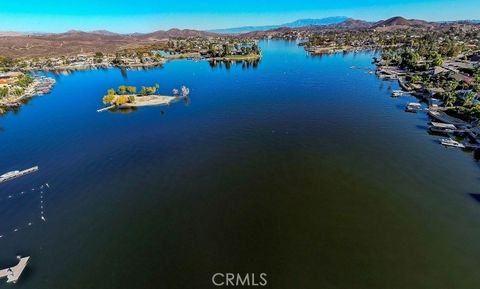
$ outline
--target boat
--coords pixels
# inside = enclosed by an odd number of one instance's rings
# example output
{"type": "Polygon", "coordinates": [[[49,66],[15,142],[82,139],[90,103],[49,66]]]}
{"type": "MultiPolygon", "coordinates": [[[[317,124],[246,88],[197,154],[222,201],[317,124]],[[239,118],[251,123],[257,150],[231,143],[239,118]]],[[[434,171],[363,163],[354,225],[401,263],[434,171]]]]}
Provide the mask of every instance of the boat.
{"type": "Polygon", "coordinates": [[[460,148],[466,148],[464,144],[461,143],[450,138],[442,138],[441,140],[440,138],[440,143],[445,146],[448,146],[460,148]]]}
{"type": "Polygon", "coordinates": [[[38,171],[39,167],[38,166],[34,166],[34,167],[20,171],[18,170],[8,172],[1,175],[0,176],[0,183],[2,183],[19,177],[38,171]]]}
{"type": "Polygon", "coordinates": [[[420,103],[410,102],[412,103],[408,103],[405,109],[406,112],[411,112],[415,113],[421,109],[421,105],[420,103]]]}
{"type": "Polygon", "coordinates": [[[403,96],[404,95],[408,94],[408,93],[401,90],[393,90],[392,92],[392,96],[395,97],[403,96]]]}
{"type": "Polygon", "coordinates": [[[430,127],[429,125],[429,129],[431,132],[447,134],[452,133],[463,132],[463,130],[459,130],[455,125],[442,123],[432,121],[430,127]]]}

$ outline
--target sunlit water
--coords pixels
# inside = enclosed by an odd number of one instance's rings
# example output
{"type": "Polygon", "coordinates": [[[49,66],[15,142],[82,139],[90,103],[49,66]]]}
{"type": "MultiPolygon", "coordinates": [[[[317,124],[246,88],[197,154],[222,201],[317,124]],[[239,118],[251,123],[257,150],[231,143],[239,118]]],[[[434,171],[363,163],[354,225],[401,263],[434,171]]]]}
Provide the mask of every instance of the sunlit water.
{"type": "Polygon", "coordinates": [[[0,119],[0,172],[40,165],[40,172],[0,185],[0,267],[15,264],[17,254],[33,257],[17,288],[47,289],[62,288],[212,288],[211,277],[215,272],[268,273],[268,288],[330,288],[334,289],[437,288],[480,288],[480,204],[469,194],[480,193],[479,167],[471,155],[456,149],[445,149],[425,129],[429,118],[424,113],[408,114],[402,110],[410,98],[391,99],[389,90],[398,88],[396,82],[382,82],[366,71],[371,68],[371,53],[343,54],[312,58],[292,42],[271,41],[261,43],[264,57],[256,67],[237,64],[212,68],[207,62],[171,61],[162,68],[142,71],[98,70],[57,76],[57,84],[50,95],[36,97],[16,114],[11,113],[0,119]],[[120,85],[151,85],[158,82],[164,95],[184,83],[191,88],[190,103],[179,102],[169,107],[148,107],[129,113],[95,112],[102,106],[101,97],[108,88],[120,85]],[[40,219],[41,208],[39,187],[45,184],[43,198],[45,222],[40,219]]]}

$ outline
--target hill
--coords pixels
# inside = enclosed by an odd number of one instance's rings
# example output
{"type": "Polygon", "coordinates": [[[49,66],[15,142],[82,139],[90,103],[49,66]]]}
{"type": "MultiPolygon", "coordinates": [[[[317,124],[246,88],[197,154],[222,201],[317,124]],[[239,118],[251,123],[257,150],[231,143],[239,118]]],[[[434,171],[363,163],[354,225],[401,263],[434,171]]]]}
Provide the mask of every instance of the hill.
{"type": "Polygon", "coordinates": [[[398,28],[411,27],[426,28],[433,27],[438,25],[437,23],[429,22],[423,20],[411,19],[406,19],[400,16],[396,16],[386,20],[382,20],[375,23],[372,27],[372,28],[376,29],[377,28],[398,28]]]}
{"type": "Polygon", "coordinates": [[[266,31],[283,27],[292,28],[297,28],[309,26],[320,25],[326,25],[337,24],[342,22],[348,19],[347,17],[343,16],[333,16],[335,17],[330,17],[318,19],[300,19],[292,22],[276,25],[254,26],[248,26],[232,28],[210,30],[210,32],[230,34],[245,33],[257,31],[266,31]]]}
{"type": "Polygon", "coordinates": [[[178,38],[201,37],[211,37],[220,36],[216,33],[204,31],[187,29],[182,29],[184,30],[174,28],[166,31],[162,31],[162,30],[144,34],[137,35],[135,36],[140,38],[147,39],[154,39],[161,40],[171,38],[178,38]]]}

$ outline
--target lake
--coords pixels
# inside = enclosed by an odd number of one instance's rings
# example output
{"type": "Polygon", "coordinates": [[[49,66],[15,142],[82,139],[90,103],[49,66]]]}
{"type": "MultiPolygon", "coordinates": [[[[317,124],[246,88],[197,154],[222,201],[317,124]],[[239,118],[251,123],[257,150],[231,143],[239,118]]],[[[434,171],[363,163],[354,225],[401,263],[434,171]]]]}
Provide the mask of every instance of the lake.
{"type": "Polygon", "coordinates": [[[373,69],[371,52],[311,57],[293,42],[262,41],[263,59],[256,65],[211,65],[204,61],[176,60],[155,69],[121,71],[117,69],[85,71],[56,76],[57,83],[50,95],[35,97],[19,111],[0,118],[0,173],[39,165],[39,172],[0,185],[0,267],[16,264],[16,255],[31,256],[31,261],[16,287],[37,289],[68,288],[213,288],[211,278],[215,272],[267,273],[268,288],[379,288],[480,288],[480,204],[471,195],[480,193],[480,167],[471,154],[458,149],[447,149],[438,144],[439,137],[427,134],[428,117],[425,113],[409,114],[404,112],[405,104],[414,99],[408,97],[390,98],[391,90],[398,88],[397,82],[382,81],[367,71],[373,69]],[[123,84],[140,86],[160,83],[160,92],[166,94],[185,83],[190,89],[190,100],[166,107],[145,107],[129,113],[96,112],[107,89],[123,84]]]}

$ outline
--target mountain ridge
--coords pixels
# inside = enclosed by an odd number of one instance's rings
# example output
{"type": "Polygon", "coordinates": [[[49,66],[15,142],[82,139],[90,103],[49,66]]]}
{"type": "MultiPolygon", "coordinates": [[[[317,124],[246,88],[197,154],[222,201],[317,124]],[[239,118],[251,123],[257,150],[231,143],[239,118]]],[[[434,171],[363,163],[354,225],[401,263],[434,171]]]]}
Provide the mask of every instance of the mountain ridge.
{"type": "Polygon", "coordinates": [[[333,17],[317,18],[310,18],[300,19],[290,22],[282,24],[274,25],[252,26],[247,26],[219,29],[208,30],[209,32],[231,34],[235,34],[251,32],[256,31],[265,31],[274,29],[279,28],[298,28],[307,26],[318,25],[328,25],[340,23],[350,18],[343,16],[331,16],[333,17]]]}

